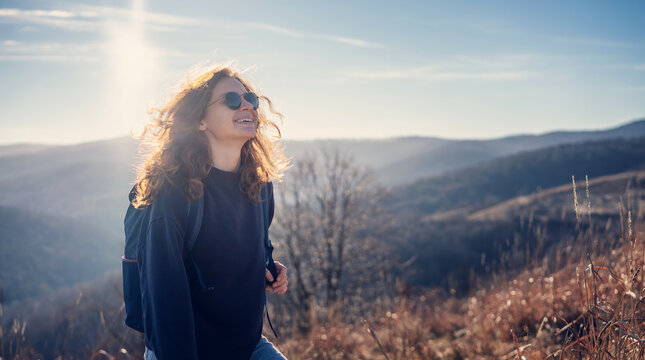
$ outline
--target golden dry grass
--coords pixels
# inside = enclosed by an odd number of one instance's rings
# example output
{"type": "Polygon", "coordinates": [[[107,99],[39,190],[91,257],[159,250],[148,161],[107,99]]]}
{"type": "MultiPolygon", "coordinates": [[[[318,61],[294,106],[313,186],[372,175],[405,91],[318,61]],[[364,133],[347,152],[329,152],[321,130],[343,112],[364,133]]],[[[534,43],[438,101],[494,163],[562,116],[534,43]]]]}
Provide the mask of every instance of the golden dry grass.
{"type": "MultiPolygon", "coordinates": [[[[437,290],[426,291],[422,296],[399,297],[390,307],[377,310],[363,322],[348,324],[339,317],[327,323],[316,326],[310,334],[296,336],[277,343],[289,359],[564,359],[642,359],[645,349],[645,301],[643,285],[643,267],[645,259],[645,247],[642,242],[644,234],[632,234],[632,238],[625,238],[620,246],[601,255],[578,257],[579,261],[571,261],[555,272],[549,272],[546,265],[533,267],[507,280],[499,280],[465,298],[457,298],[443,295],[437,290]]],[[[574,255],[577,250],[568,248],[569,255],[574,255]]]]}

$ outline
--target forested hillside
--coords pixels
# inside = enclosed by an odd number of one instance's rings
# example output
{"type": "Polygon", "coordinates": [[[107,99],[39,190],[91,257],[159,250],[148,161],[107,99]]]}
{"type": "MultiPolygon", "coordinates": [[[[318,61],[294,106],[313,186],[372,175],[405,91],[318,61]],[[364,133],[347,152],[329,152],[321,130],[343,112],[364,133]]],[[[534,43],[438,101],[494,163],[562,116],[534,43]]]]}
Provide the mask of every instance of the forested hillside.
{"type": "Polygon", "coordinates": [[[467,213],[481,209],[511,198],[571,182],[571,175],[583,180],[586,174],[591,178],[645,168],[645,137],[630,139],[613,139],[561,145],[505,157],[447,174],[418,181],[411,185],[394,188],[388,201],[388,208],[391,212],[426,215],[465,208],[467,213]]]}
{"type": "Polygon", "coordinates": [[[38,214],[17,208],[0,206],[0,233],[2,237],[0,244],[0,303],[9,304],[14,301],[23,300],[45,294],[56,289],[99,277],[108,270],[117,267],[120,263],[122,240],[95,226],[63,217],[46,214],[38,214]]]}

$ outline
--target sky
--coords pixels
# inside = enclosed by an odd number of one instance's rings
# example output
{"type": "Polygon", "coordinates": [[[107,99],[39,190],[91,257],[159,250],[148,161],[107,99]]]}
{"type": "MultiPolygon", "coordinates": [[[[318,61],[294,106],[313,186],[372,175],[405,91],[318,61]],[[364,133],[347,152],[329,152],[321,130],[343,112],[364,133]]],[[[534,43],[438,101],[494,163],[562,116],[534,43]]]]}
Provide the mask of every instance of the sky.
{"type": "Polygon", "coordinates": [[[125,136],[140,129],[149,118],[146,109],[163,104],[183,80],[215,64],[231,62],[263,94],[269,97],[285,117],[281,127],[284,139],[345,138],[381,138],[397,136],[423,136],[478,139],[561,130],[604,129],[645,117],[645,1],[543,1],[521,2],[499,1],[212,1],[54,1],[0,0],[0,144],[29,143],[68,144],[125,136]]]}

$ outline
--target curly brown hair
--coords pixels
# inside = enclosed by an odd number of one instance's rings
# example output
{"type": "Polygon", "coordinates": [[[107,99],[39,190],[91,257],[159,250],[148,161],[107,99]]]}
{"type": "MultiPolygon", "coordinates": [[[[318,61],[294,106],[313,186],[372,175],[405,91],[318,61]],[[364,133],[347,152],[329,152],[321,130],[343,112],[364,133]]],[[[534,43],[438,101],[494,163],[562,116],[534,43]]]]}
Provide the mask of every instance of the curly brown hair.
{"type": "MultiPolygon", "coordinates": [[[[226,66],[217,66],[183,84],[177,94],[161,108],[152,108],[149,113],[157,113],[136,138],[143,138],[148,135],[146,143],[142,143],[142,150],[146,145],[151,145],[139,170],[136,185],[136,196],[132,203],[138,208],[150,205],[166,185],[179,186],[183,189],[187,197],[194,201],[203,195],[203,185],[202,180],[211,169],[208,139],[199,128],[199,123],[204,118],[213,89],[220,80],[227,77],[236,79],[244,85],[247,91],[257,93],[248,82],[243,79],[238,72],[226,66]]],[[[281,135],[279,127],[268,117],[265,108],[261,104],[258,110],[258,134],[243,145],[240,156],[241,188],[252,200],[259,201],[261,188],[263,184],[273,180],[280,180],[289,163],[282,150],[276,143],[275,139],[279,139],[281,135]],[[275,135],[268,134],[270,130],[275,130],[275,135]]],[[[268,111],[281,119],[284,117],[273,108],[271,101],[265,96],[258,94],[260,100],[268,105],[268,111]]]]}

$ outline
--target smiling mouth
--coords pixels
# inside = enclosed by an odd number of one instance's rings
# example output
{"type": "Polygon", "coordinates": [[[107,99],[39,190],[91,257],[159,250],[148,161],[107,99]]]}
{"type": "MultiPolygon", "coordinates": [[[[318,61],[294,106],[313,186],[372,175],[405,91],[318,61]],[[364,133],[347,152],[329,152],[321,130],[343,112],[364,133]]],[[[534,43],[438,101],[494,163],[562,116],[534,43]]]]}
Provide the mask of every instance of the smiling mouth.
{"type": "Polygon", "coordinates": [[[236,120],[233,122],[241,124],[248,123],[254,123],[254,121],[252,119],[248,118],[244,118],[236,120]]]}

